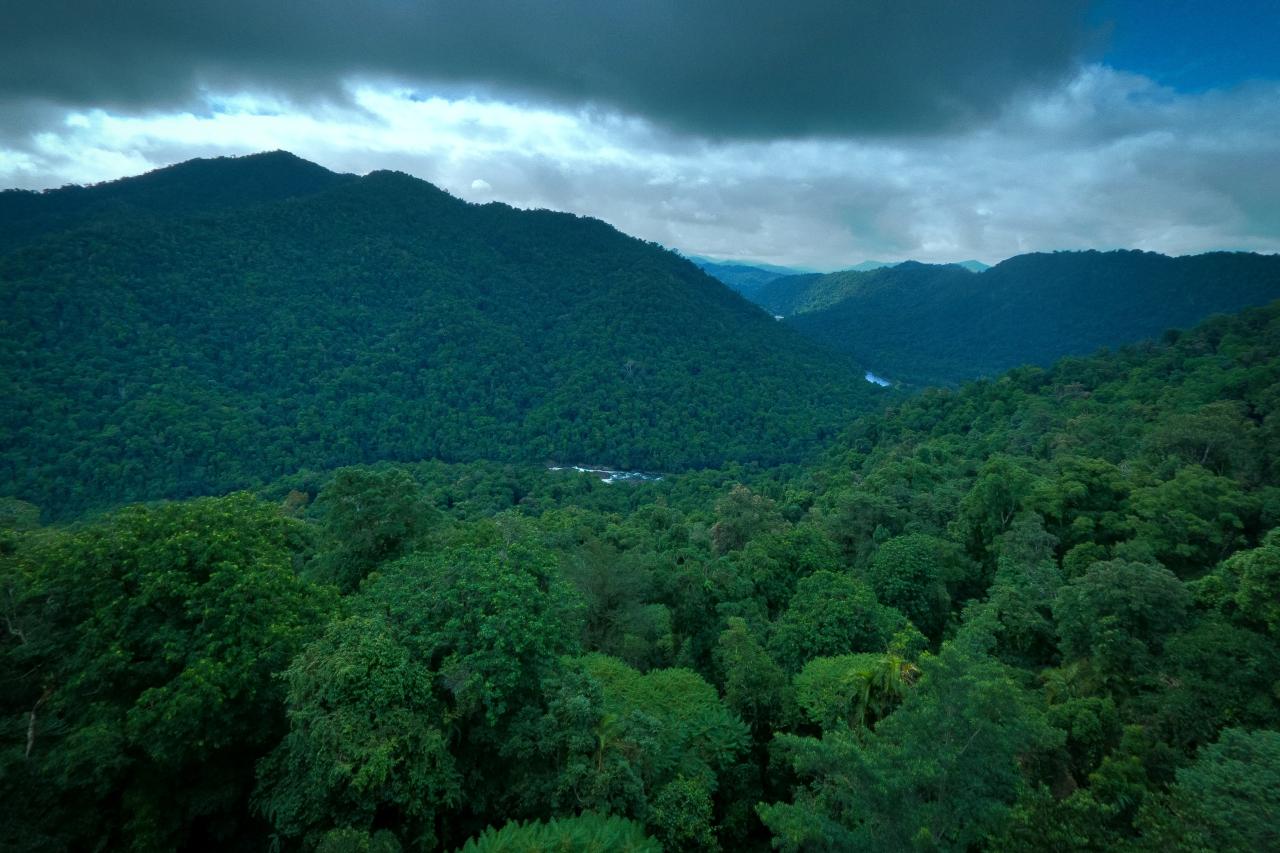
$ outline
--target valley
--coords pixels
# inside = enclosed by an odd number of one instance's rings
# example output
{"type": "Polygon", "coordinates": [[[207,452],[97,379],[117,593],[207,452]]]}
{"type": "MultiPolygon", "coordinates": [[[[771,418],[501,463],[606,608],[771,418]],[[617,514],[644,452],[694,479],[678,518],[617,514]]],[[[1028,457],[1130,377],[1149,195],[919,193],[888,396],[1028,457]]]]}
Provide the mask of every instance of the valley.
{"type": "Polygon", "coordinates": [[[0,196],[0,220],[18,224],[1,242],[0,602],[8,631],[0,648],[0,845],[8,849],[261,849],[265,839],[285,850],[890,850],[1173,849],[1192,831],[1212,850],[1270,837],[1269,793],[1280,754],[1280,624],[1275,613],[1280,546],[1280,319],[1276,256],[1224,253],[1175,258],[1136,252],[1020,255],[985,271],[908,262],[861,272],[757,276],[750,302],[675,253],[580,216],[465,202],[405,173],[340,174],[282,153],[185,163],[115,184],[0,196]]]}

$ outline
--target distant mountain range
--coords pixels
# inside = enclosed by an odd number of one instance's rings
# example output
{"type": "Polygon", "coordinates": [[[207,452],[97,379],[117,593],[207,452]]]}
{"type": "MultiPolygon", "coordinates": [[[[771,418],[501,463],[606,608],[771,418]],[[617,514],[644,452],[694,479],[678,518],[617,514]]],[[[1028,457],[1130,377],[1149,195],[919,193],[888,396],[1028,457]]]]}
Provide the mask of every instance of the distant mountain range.
{"type": "Polygon", "coordinates": [[[479,459],[550,461],[663,471],[741,461],[771,463],[801,459],[882,395],[848,364],[762,312],[679,256],[593,220],[566,214],[469,204],[406,174],[338,175],[284,152],[194,161],[126,180],[86,188],[0,193],[0,297],[4,305],[0,369],[6,405],[0,413],[0,492],[35,502],[55,516],[125,501],[215,493],[260,483],[290,472],[380,460],[479,459]]]}
{"type": "Polygon", "coordinates": [[[909,262],[873,270],[777,278],[758,290],[753,298],[770,313],[787,317],[787,324],[829,347],[853,357],[869,371],[909,385],[950,384],[996,374],[1023,364],[1046,365],[1065,355],[1083,355],[1105,346],[1117,346],[1156,336],[1170,328],[1193,326],[1211,314],[1233,312],[1280,298],[1280,257],[1238,253],[1218,253],[1176,258],[1135,251],[1034,253],[1015,257],[979,273],[957,265],[933,265],[909,262]]]}
{"type": "MultiPolygon", "coordinates": [[[[780,278],[801,275],[812,275],[811,271],[776,266],[760,263],[748,263],[729,261],[717,261],[697,256],[689,256],[691,260],[706,272],[753,301],[760,301],[756,298],[768,284],[780,278]]],[[[888,262],[869,260],[851,267],[848,271],[861,272],[896,266],[898,262],[888,262]]],[[[978,260],[966,260],[954,264],[977,273],[990,268],[978,260]]]]}
{"type": "Polygon", "coordinates": [[[705,272],[749,299],[753,299],[760,289],[772,281],[781,277],[802,274],[803,270],[781,267],[765,264],[748,264],[729,261],[719,262],[696,256],[689,259],[705,272]]]}

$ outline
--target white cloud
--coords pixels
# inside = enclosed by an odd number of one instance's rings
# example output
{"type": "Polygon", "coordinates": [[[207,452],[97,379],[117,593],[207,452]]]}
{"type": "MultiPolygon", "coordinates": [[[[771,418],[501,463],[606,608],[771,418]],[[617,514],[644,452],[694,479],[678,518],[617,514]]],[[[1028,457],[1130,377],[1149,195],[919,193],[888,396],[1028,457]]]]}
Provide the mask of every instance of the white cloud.
{"type": "Polygon", "coordinates": [[[1280,252],[1280,85],[1270,84],[1202,94],[1177,94],[1141,77],[1091,65],[1057,90],[1015,102],[989,125],[957,135],[905,139],[716,142],[668,134],[639,119],[593,110],[569,112],[472,99],[451,100],[371,83],[352,86],[353,107],[298,109],[247,94],[210,97],[206,112],[129,116],[99,110],[74,113],[0,154],[0,184],[32,187],[104,180],[190,157],[283,148],[338,170],[362,172],[380,168],[403,169],[473,201],[501,200],[517,206],[556,208],[599,217],[630,233],[693,253],[835,269],[867,258],[949,260],[973,257],[989,261],[1030,250],[1131,247],[1179,254],[1226,247],[1280,252]]]}

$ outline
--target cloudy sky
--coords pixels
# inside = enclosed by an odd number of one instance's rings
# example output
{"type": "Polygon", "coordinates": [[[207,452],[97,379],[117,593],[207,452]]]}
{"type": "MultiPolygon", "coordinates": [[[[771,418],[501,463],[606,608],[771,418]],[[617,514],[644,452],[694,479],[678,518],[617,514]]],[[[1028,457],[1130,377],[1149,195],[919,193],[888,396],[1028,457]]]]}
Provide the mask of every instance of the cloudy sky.
{"type": "Polygon", "coordinates": [[[338,171],[400,168],[470,200],[559,209],[600,217],[627,232],[694,254],[832,270],[867,259],[994,260],[1032,250],[1132,247],[1181,254],[1217,249],[1280,250],[1280,0],[449,0],[200,0],[0,0],[0,186],[36,189],[118,178],[189,158],[286,149],[338,171]]]}

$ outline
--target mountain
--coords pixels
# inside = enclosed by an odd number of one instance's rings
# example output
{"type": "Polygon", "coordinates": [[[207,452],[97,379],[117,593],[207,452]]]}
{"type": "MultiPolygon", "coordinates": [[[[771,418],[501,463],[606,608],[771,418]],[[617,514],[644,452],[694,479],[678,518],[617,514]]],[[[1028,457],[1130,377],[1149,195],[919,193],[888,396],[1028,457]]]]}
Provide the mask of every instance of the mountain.
{"type": "MultiPolygon", "coordinates": [[[[897,278],[901,275],[893,271],[903,265],[887,265],[864,270],[849,270],[826,274],[807,274],[778,278],[758,290],[752,298],[756,303],[772,314],[785,317],[820,310],[834,305],[880,282],[897,278]]],[[[920,265],[913,262],[905,262],[908,270],[920,265]]]]}
{"type": "Polygon", "coordinates": [[[142,217],[184,215],[276,202],[317,193],[357,179],[354,175],[338,174],[282,150],[240,157],[191,160],[134,177],[92,186],[71,186],[44,191],[0,190],[0,252],[42,235],[82,227],[97,221],[112,221],[142,217]]]}
{"type": "Polygon", "coordinates": [[[700,269],[749,299],[754,299],[754,295],[763,287],[777,278],[799,274],[798,270],[764,264],[758,265],[729,262],[720,262],[696,257],[691,259],[700,269]]]}
{"type": "Polygon", "coordinates": [[[962,267],[972,272],[983,272],[991,268],[989,265],[974,259],[955,262],[953,265],[962,267]]]}
{"type": "Polygon", "coordinates": [[[225,492],[295,471],[379,460],[545,460],[667,471],[738,460],[771,463],[800,459],[875,399],[876,391],[845,365],[670,251],[623,235],[603,222],[564,214],[466,203],[404,173],[376,172],[361,178],[336,175],[286,155],[195,162],[127,181],[17,199],[45,215],[27,243],[1,255],[0,383],[7,403],[0,418],[0,492],[32,501],[56,516],[133,500],[225,492]]]}
{"type": "Polygon", "coordinates": [[[1064,355],[1080,355],[1161,334],[1165,329],[1190,326],[1215,313],[1232,312],[1280,298],[1280,257],[1224,252],[1176,258],[1136,251],[1089,252],[1034,253],[1015,257],[977,274],[957,265],[929,265],[912,262],[864,273],[848,272],[774,280],[756,295],[760,304],[773,314],[788,315],[788,324],[823,344],[853,356],[861,365],[888,379],[909,384],[949,384],[992,375],[1022,364],[1046,365],[1064,355]]]}

